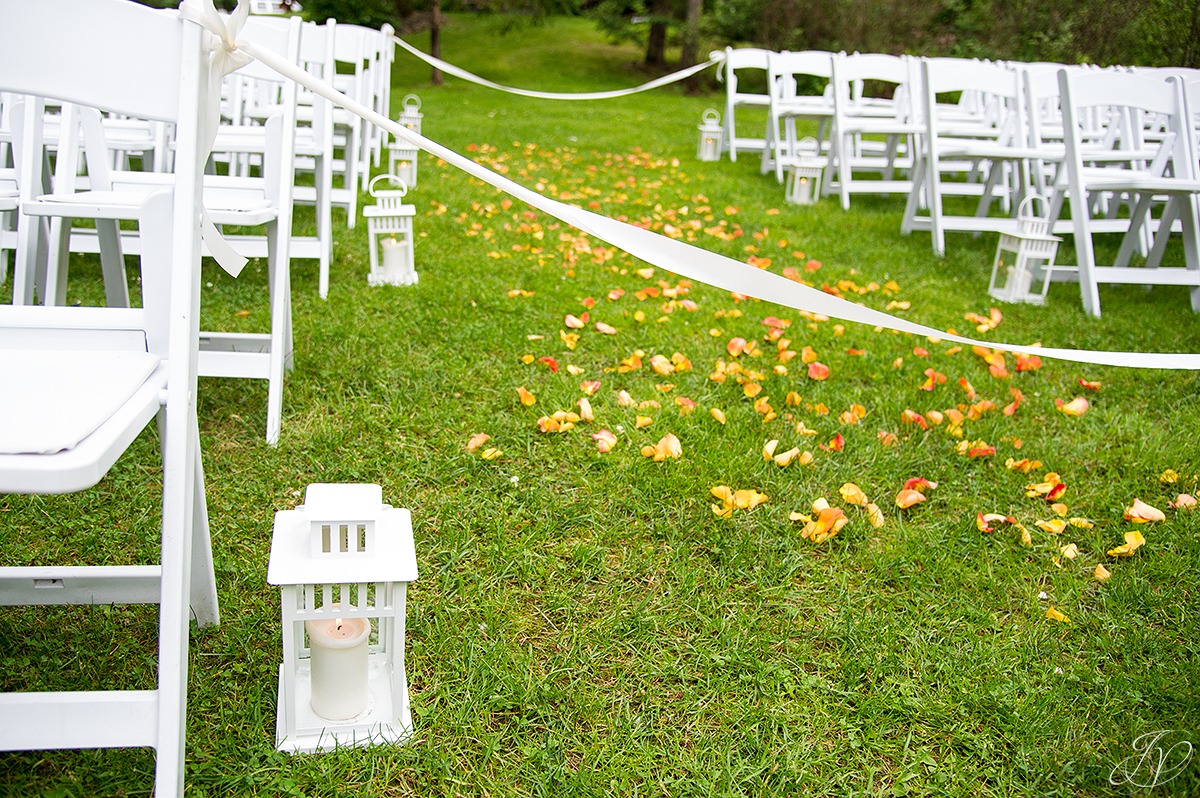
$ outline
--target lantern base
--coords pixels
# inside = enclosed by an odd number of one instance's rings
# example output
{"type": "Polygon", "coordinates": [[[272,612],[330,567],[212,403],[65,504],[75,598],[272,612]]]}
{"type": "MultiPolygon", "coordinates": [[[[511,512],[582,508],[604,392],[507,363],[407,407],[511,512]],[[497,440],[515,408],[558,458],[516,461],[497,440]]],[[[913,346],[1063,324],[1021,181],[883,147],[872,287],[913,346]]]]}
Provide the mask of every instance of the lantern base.
{"type": "Polygon", "coordinates": [[[402,274],[395,277],[388,277],[381,268],[377,273],[373,272],[368,274],[368,284],[373,287],[382,285],[403,286],[416,285],[419,281],[419,274],[414,270],[406,274],[402,274]]]}
{"type": "Polygon", "coordinates": [[[413,729],[406,687],[402,687],[403,696],[393,696],[391,675],[383,657],[373,656],[369,659],[368,672],[370,692],[367,709],[357,717],[342,721],[328,720],[316,714],[311,707],[311,672],[307,661],[303,659],[297,669],[295,680],[297,719],[286,718],[284,666],[280,665],[277,707],[277,750],[293,754],[330,751],[340,747],[362,747],[403,744],[412,736],[413,729]],[[296,730],[289,735],[289,727],[296,730]]]}

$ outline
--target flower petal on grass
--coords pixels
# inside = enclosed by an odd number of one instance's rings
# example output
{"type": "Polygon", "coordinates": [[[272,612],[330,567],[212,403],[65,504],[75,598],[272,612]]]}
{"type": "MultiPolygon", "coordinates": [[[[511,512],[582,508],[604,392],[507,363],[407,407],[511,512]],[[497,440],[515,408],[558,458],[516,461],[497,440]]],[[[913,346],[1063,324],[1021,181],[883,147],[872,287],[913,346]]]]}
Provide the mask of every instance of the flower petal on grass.
{"type": "Polygon", "coordinates": [[[977,527],[981,532],[988,533],[995,531],[991,524],[1000,522],[1013,523],[1015,519],[1010,516],[999,513],[978,513],[976,521],[977,527]]]}
{"type": "Polygon", "coordinates": [[[1064,403],[1061,399],[1055,399],[1056,408],[1065,415],[1069,417],[1079,417],[1086,413],[1089,408],[1089,403],[1087,399],[1083,397],[1077,397],[1068,402],[1064,403]]]}
{"type": "Polygon", "coordinates": [[[1180,493],[1175,500],[1169,502],[1169,506],[1176,509],[1191,509],[1197,507],[1197,498],[1189,494],[1180,493]]]}
{"type": "Polygon", "coordinates": [[[681,457],[682,453],[682,448],[679,440],[673,433],[669,433],[653,446],[644,446],[641,450],[642,456],[651,457],[656,462],[662,462],[668,459],[673,459],[681,457]]]}
{"type": "Polygon", "coordinates": [[[588,422],[594,421],[594,414],[589,400],[585,397],[582,397],[577,403],[580,409],[579,416],[581,421],[588,422]]]}
{"type": "Polygon", "coordinates": [[[1069,543],[1064,546],[1060,547],[1060,554],[1066,559],[1073,560],[1078,557],[1079,552],[1077,544],[1073,543],[1069,543]]]}
{"type": "Polygon", "coordinates": [[[472,435],[467,444],[467,451],[473,453],[486,442],[491,439],[491,436],[485,433],[477,433],[472,435]]]}
{"type": "Polygon", "coordinates": [[[841,486],[839,493],[843,500],[849,504],[864,507],[868,505],[869,501],[867,497],[860,487],[850,481],[841,486]]]}
{"type": "Polygon", "coordinates": [[[531,406],[535,404],[537,400],[534,394],[527,390],[524,386],[520,386],[516,390],[518,394],[521,404],[525,406],[531,406]]]}
{"type": "Polygon", "coordinates": [[[1067,522],[1059,517],[1048,521],[1038,520],[1034,523],[1037,527],[1052,534],[1058,535],[1067,527],[1067,522]]]}
{"type": "Polygon", "coordinates": [[[1063,623],[1071,623],[1070,618],[1056,608],[1054,607],[1049,607],[1046,612],[1046,617],[1051,620],[1063,623]]]}
{"type": "Polygon", "coordinates": [[[1164,521],[1166,516],[1162,511],[1135,498],[1132,506],[1125,508],[1124,519],[1138,524],[1151,522],[1164,521]]]}
{"type": "Polygon", "coordinates": [[[496,448],[488,448],[481,452],[481,458],[488,461],[495,460],[502,456],[503,452],[496,448]]]}
{"type": "Polygon", "coordinates": [[[782,468],[788,466],[801,457],[801,451],[798,446],[774,456],[772,459],[776,465],[782,468]]]}
{"type": "Polygon", "coordinates": [[[653,424],[654,419],[650,417],[639,415],[635,416],[635,428],[642,428],[653,424]]]}
{"type": "Polygon", "coordinates": [[[1111,571],[1105,567],[1102,563],[1098,563],[1093,571],[1093,577],[1099,581],[1106,581],[1111,575],[1111,571]]]}
{"type": "Polygon", "coordinates": [[[567,314],[564,318],[564,326],[571,329],[582,329],[587,323],[588,314],[584,313],[582,317],[578,317],[572,314],[567,314]]]}
{"type": "Polygon", "coordinates": [[[897,495],[895,501],[896,506],[902,509],[906,509],[923,502],[926,501],[926,496],[922,493],[916,490],[909,488],[904,488],[897,495]]]}
{"type": "Polygon", "coordinates": [[[726,417],[724,412],[720,409],[715,407],[710,409],[710,415],[722,425],[726,424],[726,417]]]}
{"type": "Polygon", "coordinates": [[[596,440],[597,448],[601,453],[607,453],[613,449],[617,443],[617,436],[608,429],[602,429],[592,435],[593,440],[596,440]]]}
{"type": "Polygon", "coordinates": [[[868,503],[865,508],[869,524],[874,528],[880,528],[884,526],[885,520],[884,516],[880,508],[874,503],[868,503]]]}
{"type": "Polygon", "coordinates": [[[582,392],[589,397],[595,394],[601,385],[601,380],[585,380],[580,383],[579,387],[582,392]]]}
{"type": "Polygon", "coordinates": [[[1137,549],[1144,545],[1146,541],[1141,532],[1137,530],[1132,530],[1125,533],[1125,543],[1107,552],[1108,556],[1126,557],[1133,556],[1137,549]]]}
{"type": "Polygon", "coordinates": [[[603,322],[596,322],[594,326],[597,331],[606,335],[613,335],[617,334],[617,329],[603,322]]]}
{"type": "Polygon", "coordinates": [[[830,375],[830,371],[829,367],[819,362],[813,362],[808,365],[808,377],[813,380],[820,381],[827,380],[830,375]]]}

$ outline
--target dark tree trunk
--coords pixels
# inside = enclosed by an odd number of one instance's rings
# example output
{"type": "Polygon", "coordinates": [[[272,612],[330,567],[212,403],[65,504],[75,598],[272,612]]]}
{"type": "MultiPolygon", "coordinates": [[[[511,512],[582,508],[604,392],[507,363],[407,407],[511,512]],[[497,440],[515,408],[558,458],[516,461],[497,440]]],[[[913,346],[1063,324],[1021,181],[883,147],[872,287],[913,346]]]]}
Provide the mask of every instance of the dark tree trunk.
{"type": "MultiPolygon", "coordinates": [[[[684,36],[681,57],[681,67],[689,67],[699,63],[700,23],[703,6],[703,0],[687,0],[684,36]]],[[[687,90],[692,93],[697,92],[699,85],[699,75],[694,75],[687,80],[687,90]]]]}
{"type": "Polygon", "coordinates": [[[650,9],[651,23],[647,43],[645,62],[647,66],[661,66],[665,64],[666,60],[665,54],[668,29],[668,20],[670,12],[670,0],[653,0],[650,9]]]}
{"type": "MultiPolygon", "coordinates": [[[[441,34],[440,29],[441,19],[440,15],[441,5],[441,0],[432,0],[431,7],[430,50],[430,54],[436,58],[441,58],[441,34]]],[[[442,85],[444,81],[442,71],[434,66],[431,72],[431,85],[442,85]]]]}

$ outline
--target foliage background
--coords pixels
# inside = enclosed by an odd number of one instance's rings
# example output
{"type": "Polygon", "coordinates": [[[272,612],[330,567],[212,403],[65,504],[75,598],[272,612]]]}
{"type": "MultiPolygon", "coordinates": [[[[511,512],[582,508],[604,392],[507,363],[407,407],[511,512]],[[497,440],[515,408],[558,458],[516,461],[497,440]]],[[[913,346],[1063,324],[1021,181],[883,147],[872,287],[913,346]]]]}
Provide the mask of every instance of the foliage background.
{"type": "MultiPolygon", "coordinates": [[[[752,0],[708,0],[704,4],[704,33],[710,45],[756,44],[775,49],[817,49],[1072,62],[1107,64],[1200,66],[1200,0],[1130,0],[1118,4],[1107,0],[1075,0],[1049,3],[1038,0],[752,0]]],[[[444,12],[509,13],[518,18],[537,19],[546,14],[583,14],[592,16],[603,31],[615,40],[644,43],[653,20],[670,21],[673,40],[681,36],[686,0],[448,0],[441,5],[444,12]]],[[[403,30],[405,21],[429,9],[431,0],[307,0],[304,11],[311,16],[378,26],[386,21],[403,30]]]]}

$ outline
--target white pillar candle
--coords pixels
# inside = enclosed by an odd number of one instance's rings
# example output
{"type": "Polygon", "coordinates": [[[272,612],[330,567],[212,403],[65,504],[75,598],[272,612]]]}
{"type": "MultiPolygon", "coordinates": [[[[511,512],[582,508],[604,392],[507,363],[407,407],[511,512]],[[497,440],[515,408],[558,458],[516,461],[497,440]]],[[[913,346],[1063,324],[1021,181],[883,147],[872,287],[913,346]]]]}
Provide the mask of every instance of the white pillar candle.
{"type": "Polygon", "coordinates": [[[368,662],[368,646],[371,628],[369,620],[364,618],[305,621],[305,628],[310,641],[311,659],[311,707],[318,715],[329,720],[347,720],[360,714],[367,708],[369,697],[368,662]]]}
{"type": "Polygon", "coordinates": [[[386,281],[393,284],[398,284],[404,279],[407,269],[405,253],[406,243],[390,236],[382,239],[381,243],[383,260],[383,276],[386,281]]]}

